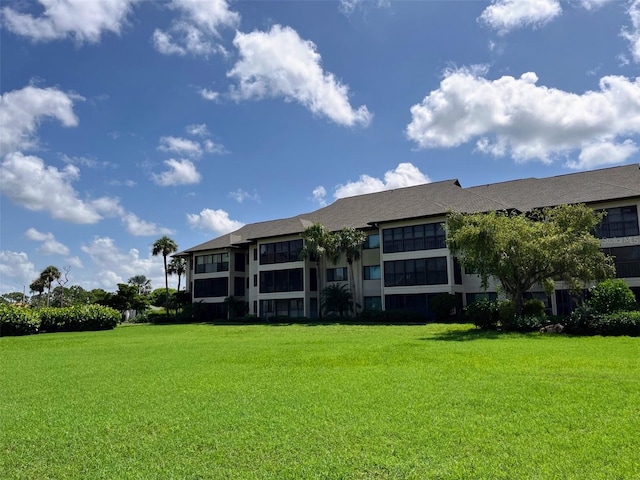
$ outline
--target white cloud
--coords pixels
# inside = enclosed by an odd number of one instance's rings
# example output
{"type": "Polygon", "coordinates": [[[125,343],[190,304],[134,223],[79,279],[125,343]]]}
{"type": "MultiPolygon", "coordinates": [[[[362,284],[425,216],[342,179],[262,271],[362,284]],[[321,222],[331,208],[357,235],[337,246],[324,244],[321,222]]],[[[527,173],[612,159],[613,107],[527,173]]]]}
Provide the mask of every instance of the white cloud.
{"type": "Polygon", "coordinates": [[[27,37],[34,41],[48,41],[72,37],[79,43],[87,42],[92,43],[98,43],[103,32],[108,32],[119,34],[126,21],[126,17],[132,11],[132,5],[138,0],[39,0],[45,11],[38,17],[16,11],[10,8],[2,8],[2,24],[15,34],[27,37]]]}
{"type": "Polygon", "coordinates": [[[632,141],[628,139],[620,144],[604,141],[594,143],[583,148],[579,155],[578,161],[571,160],[566,163],[567,167],[574,169],[591,169],[621,163],[634,154],[638,152],[638,146],[632,141]]]}
{"type": "MultiPolygon", "coordinates": [[[[361,175],[358,181],[348,183],[344,185],[337,185],[333,198],[341,198],[393,189],[400,188],[429,183],[430,179],[411,163],[401,163],[393,170],[387,171],[384,176],[384,181],[365,174],[361,175]]],[[[324,187],[319,187],[314,190],[314,195],[323,193],[324,187]]]]}
{"type": "Polygon", "coordinates": [[[66,93],[54,88],[40,88],[32,86],[27,86],[22,89],[4,93],[0,99],[0,139],[0,154],[23,149],[33,148],[37,146],[35,134],[42,117],[52,117],[58,119],[66,128],[78,125],[78,120],[73,111],[74,100],[83,100],[80,96],[66,93]]]}
{"type": "Polygon", "coordinates": [[[75,268],[82,269],[85,267],[79,257],[75,256],[73,257],[69,257],[65,260],[68,265],[75,268]]]}
{"type": "Polygon", "coordinates": [[[209,136],[209,132],[206,124],[191,124],[193,125],[188,125],[185,129],[188,134],[194,136],[198,136],[205,137],[209,136]]]}
{"type": "Polygon", "coordinates": [[[199,0],[173,0],[168,7],[179,12],[179,18],[173,22],[168,31],[156,29],[153,35],[153,41],[156,48],[160,53],[167,55],[179,55],[183,56],[189,53],[193,55],[207,56],[215,53],[226,54],[226,50],[220,43],[219,28],[234,28],[240,23],[240,15],[236,12],[230,11],[227,0],[210,0],[206,2],[199,0]]]}
{"type": "Polygon", "coordinates": [[[223,145],[214,143],[214,142],[208,139],[203,141],[203,145],[204,149],[207,153],[217,154],[221,154],[228,153],[226,149],[223,145]]]}
{"type": "Polygon", "coordinates": [[[194,164],[190,160],[184,159],[180,160],[170,159],[164,162],[170,169],[159,174],[154,174],[152,178],[159,185],[163,186],[180,185],[195,184],[199,183],[201,179],[201,175],[196,169],[194,164]]]}
{"type": "Polygon", "coordinates": [[[167,235],[174,233],[173,230],[157,226],[155,223],[145,221],[141,219],[136,215],[130,212],[127,212],[122,215],[122,220],[125,225],[127,230],[131,235],[138,236],[167,235]]]}
{"type": "Polygon", "coordinates": [[[198,214],[187,214],[188,223],[192,226],[209,230],[216,234],[220,235],[234,231],[240,228],[244,225],[243,223],[229,218],[229,214],[225,211],[220,209],[216,210],[210,209],[204,209],[198,214]]]}
{"type": "Polygon", "coordinates": [[[35,269],[34,263],[30,261],[27,254],[23,252],[16,252],[3,249],[0,253],[0,292],[22,291],[24,286],[28,295],[29,293],[29,286],[37,277],[39,273],[35,269]]]}
{"type": "Polygon", "coordinates": [[[149,254],[147,258],[142,258],[138,249],[131,249],[125,253],[121,252],[111,237],[95,237],[90,244],[81,246],[82,251],[87,254],[95,265],[101,269],[95,279],[96,286],[113,291],[118,283],[125,283],[131,277],[135,275],[144,275],[154,280],[156,285],[161,286],[163,282],[163,267],[161,258],[153,257],[149,254]]]}
{"type": "MultiPolygon", "coordinates": [[[[498,156],[509,155],[519,162],[537,158],[544,162],[552,162],[556,156],[566,155],[575,150],[588,153],[590,147],[603,143],[615,143],[618,138],[640,134],[640,78],[632,80],[619,76],[607,76],[600,79],[600,91],[589,91],[581,95],[537,85],[538,79],[534,72],[525,73],[519,78],[505,76],[495,80],[487,80],[468,70],[462,69],[447,72],[438,89],[429,93],[422,102],[411,107],[412,121],[407,127],[407,136],[421,148],[455,147],[475,139],[477,151],[498,156]]],[[[616,150],[631,153],[630,148],[616,150]]]]}
{"type": "Polygon", "coordinates": [[[536,27],[541,26],[563,13],[559,0],[494,0],[482,13],[479,20],[496,30],[500,34],[505,34],[512,30],[528,26],[536,27]]]}
{"type": "Polygon", "coordinates": [[[193,157],[199,157],[202,153],[202,149],[199,142],[179,137],[168,136],[160,137],[160,145],[158,146],[158,150],[176,153],[193,157]]]}
{"type": "Polygon", "coordinates": [[[58,255],[65,256],[69,255],[69,248],[56,240],[54,235],[50,232],[46,233],[41,232],[34,228],[29,228],[25,233],[25,235],[28,239],[43,243],[37,250],[41,253],[49,255],[58,255]]]}
{"type": "Polygon", "coordinates": [[[632,25],[630,29],[626,28],[623,28],[621,34],[630,44],[630,48],[631,54],[635,62],[640,63],[640,0],[635,0],[630,3],[628,11],[632,25]]]}
{"type": "Polygon", "coordinates": [[[385,8],[390,6],[390,0],[339,0],[339,11],[348,16],[352,14],[357,10],[365,7],[370,7],[385,8]]]}
{"type": "Polygon", "coordinates": [[[257,201],[259,201],[259,197],[257,193],[251,194],[241,189],[237,190],[229,193],[229,197],[233,198],[235,200],[239,203],[241,203],[245,200],[247,199],[257,201]]]}
{"type": "Polygon", "coordinates": [[[322,186],[318,186],[312,192],[315,203],[316,202],[321,206],[325,207],[327,203],[326,200],[326,193],[327,195],[326,189],[322,186]]]}
{"type": "Polygon", "coordinates": [[[301,39],[295,30],[275,24],[269,32],[256,31],[246,34],[237,31],[233,44],[238,48],[241,58],[227,75],[240,83],[231,89],[231,96],[237,100],[261,99],[271,97],[282,97],[287,101],[295,100],[316,114],[325,116],[339,124],[349,126],[360,125],[367,126],[373,116],[364,105],[355,110],[351,107],[348,97],[348,87],[338,81],[332,73],[325,73],[320,65],[321,59],[313,42],[301,39]]]}
{"type": "Polygon", "coordinates": [[[220,93],[218,92],[203,88],[199,90],[201,97],[207,100],[212,101],[216,101],[220,97],[220,93]]]}

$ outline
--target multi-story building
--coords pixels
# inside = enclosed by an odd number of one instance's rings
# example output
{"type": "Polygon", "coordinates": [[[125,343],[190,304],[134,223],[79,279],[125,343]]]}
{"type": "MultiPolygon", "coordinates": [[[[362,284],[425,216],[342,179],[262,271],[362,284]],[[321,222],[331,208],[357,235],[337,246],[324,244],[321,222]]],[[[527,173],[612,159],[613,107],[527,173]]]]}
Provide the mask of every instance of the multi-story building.
{"type": "MultiPolygon", "coordinates": [[[[302,231],[316,222],[335,232],[347,226],[359,229],[368,234],[360,258],[353,264],[355,295],[358,304],[367,309],[411,310],[431,318],[430,299],[441,293],[452,293],[459,297],[460,304],[470,303],[480,295],[497,296],[495,286],[483,291],[478,275],[464,271],[446,247],[443,226],[448,211],[471,212],[506,210],[525,212],[544,207],[583,203],[597,210],[606,210],[607,215],[596,233],[604,250],[615,257],[617,276],[624,279],[640,300],[640,235],[638,213],[640,206],[640,169],[638,164],[623,166],[546,178],[532,178],[465,188],[455,179],[339,199],[329,206],[290,218],[255,223],[178,253],[188,259],[187,284],[194,302],[206,304],[213,319],[225,315],[225,298],[232,296],[247,302],[249,313],[265,318],[274,315],[314,318],[317,314],[319,299],[316,262],[302,259],[299,254],[303,246],[302,231]]],[[[571,297],[561,284],[557,284],[555,294],[549,297],[541,291],[529,294],[544,301],[553,313],[568,313],[571,308],[571,297]]],[[[349,269],[343,258],[335,265],[328,261],[321,275],[323,286],[332,282],[348,282],[349,269]]]]}

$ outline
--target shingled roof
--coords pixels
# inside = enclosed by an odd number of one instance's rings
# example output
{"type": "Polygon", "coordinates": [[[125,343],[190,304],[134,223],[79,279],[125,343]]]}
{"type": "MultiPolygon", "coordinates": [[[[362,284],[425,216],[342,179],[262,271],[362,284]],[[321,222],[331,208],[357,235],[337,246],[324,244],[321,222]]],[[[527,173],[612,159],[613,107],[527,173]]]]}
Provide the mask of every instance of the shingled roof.
{"type": "Polygon", "coordinates": [[[532,178],[464,188],[454,179],[339,199],[332,204],[315,211],[293,217],[249,224],[239,229],[183,251],[176,255],[182,255],[194,252],[247,245],[257,239],[301,233],[306,227],[319,222],[333,232],[348,227],[363,229],[378,223],[443,215],[452,210],[465,213],[515,209],[519,211],[529,211],[533,209],[564,204],[589,203],[640,197],[640,165],[633,164],[604,169],[545,178],[532,178]]]}

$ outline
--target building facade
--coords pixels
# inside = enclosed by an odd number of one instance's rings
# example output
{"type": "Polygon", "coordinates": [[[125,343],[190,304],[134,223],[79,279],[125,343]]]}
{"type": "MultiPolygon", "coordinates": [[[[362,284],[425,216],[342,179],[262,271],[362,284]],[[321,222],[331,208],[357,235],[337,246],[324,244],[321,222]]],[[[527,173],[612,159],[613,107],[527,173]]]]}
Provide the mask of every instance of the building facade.
{"type": "MultiPolygon", "coordinates": [[[[478,275],[464,270],[446,247],[443,225],[448,211],[471,213],[504,210],[524,212],[551,206],[583,203],[596,210],[604,210],[608,213],[596,233],[604,251],[615,257],[617,276],[624,279],[640,300],[640,233],[638,212],[640,208],[640,168],[637,164],[539,179],[534,178],[463,188],[456,179],[340,199],[324,208],[294,217],[250,224],[235,231],[178,253],[188,261],[187,283],[193,302],[202,302],[212,319],[226,316],[225,299],[231,296],[247,304],[247,313],[266,318],[275,315],[313,318],[317,316],[321,288],[333,283],[352,284],[357,303],[367,310],[407,310],[417,312],[427,320],[433,317],[430,302],[434,296],[443,293],[456,294],[461,306],[472,302],[480,296],[496,297],[498,292],[494,285],[484,292],[478,275]],[[300,233],[315,223],[322,223],[330,232],[353,226],[368,235],[359,258],[351,267],[355,277],[349,280],[350,270],[344,257],[335,264],[302,259],[299,254],[304,244],[300,233]]],[[[550,298],[540,290],[528,294],[544,301],[549,311],[558,314],[566,314],[572,310],[572,298],[559,282],[550,298]]]]}

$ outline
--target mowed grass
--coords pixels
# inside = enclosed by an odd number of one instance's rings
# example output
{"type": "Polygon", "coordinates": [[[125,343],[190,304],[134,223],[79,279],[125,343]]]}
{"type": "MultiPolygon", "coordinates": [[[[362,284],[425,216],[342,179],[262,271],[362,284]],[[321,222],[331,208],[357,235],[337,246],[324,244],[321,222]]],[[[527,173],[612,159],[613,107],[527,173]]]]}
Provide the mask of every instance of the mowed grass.
{"type": "Polygon", "coordinates": [[[122,326],[113,331],[42,335],[0,339],[0,479],[390,479],[640,479],[640,339],[479,333],[467,325],[387,326],[230,326],[122,326]]]}

